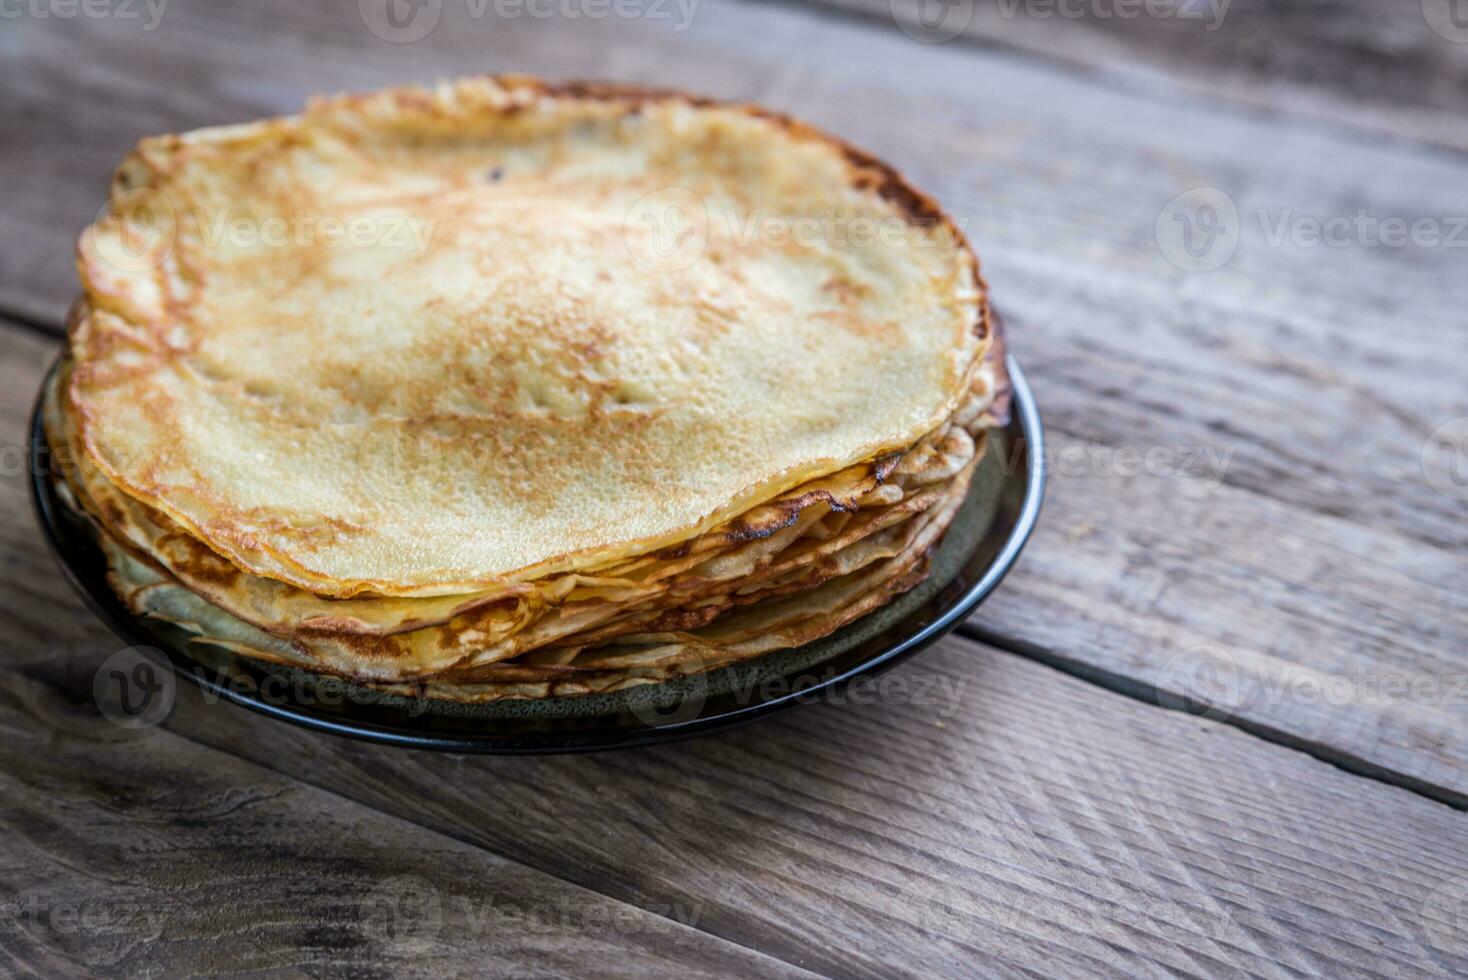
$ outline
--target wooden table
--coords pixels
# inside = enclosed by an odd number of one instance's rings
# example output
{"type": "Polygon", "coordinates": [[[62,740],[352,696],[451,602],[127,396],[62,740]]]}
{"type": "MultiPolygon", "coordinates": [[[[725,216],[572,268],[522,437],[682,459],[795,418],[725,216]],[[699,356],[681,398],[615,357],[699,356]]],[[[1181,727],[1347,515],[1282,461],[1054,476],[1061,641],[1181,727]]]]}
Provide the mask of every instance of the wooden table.
{"type": "Polygon", "coordinates": [[[0,671],[0,973],[44,976],[152,972],[874,975],[915,974],[1445,975],[1468,968],[1468,457],[1431,434],[1468,413],[1468,46],[1438,0],[1234,1],[1224,19],[1112,16],[1112,4],[956,0],[958,37],[931,44],[909,1],[637,3],[643,18],[588,16],[587,0],[514,4],[443,0],[438,26],[416,42],[382,40],[352,2],[168,3],[159,22],[140,0],[86,8],[37,0],[0,18],[4,191],[0,201],[0,576],[4,592],[0,671]],[[803,708],[739,731],[656,749],[583,757],[494,759],[418,754],[312,735],[182,691],[166,725],[130,732],[103,719],[91,691],[96,666],[121,645],[80,605],[44,548],[26,501],[25,420],[75,286],[70,243],[103,202],[109,170],[139,136],[292,111],[310,94],[491,70],[628,80],[762,102],[805,118],[893,160],[966,222],[1041,404],[1051,441],[1049,497],[1038,534],[1007,583],[956,636],[899,669],[906,695],[803,708]],[[1312,245],[1309,220],[1334,219],[1335,241],[1312,245]],[[1392,243],[1387,218],[1420,231],[1415,243],[1392,243]],[[1208,250],[1206,202],[1223,221],[1208,250]]]}

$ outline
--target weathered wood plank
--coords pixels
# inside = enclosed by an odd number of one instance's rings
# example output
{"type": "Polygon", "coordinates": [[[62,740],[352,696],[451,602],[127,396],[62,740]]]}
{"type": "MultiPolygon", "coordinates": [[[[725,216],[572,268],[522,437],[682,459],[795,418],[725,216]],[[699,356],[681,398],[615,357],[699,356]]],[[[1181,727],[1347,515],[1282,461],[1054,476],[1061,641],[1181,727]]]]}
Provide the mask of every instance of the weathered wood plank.
{"type": "Polygon", "coordinates": [[[0,319],[0,596],[0,647],[6,648],[5,661],[44,661],[81,639],[96,636],[96,625],[86,611],[78,608],[55,560],[47,553],[34,517],[29,494],[30,463],[28,421],[42,376],[59,349],[58,344],[0,319]]]}
{"type": "Polygon", "coordinates": [[[804,976],[803,971],[698,931],[704,901],[683,892],[652,911],[633,907],[182,738],[159,728],[128,732],[104,719],[83,689],[75,699],[9,670],[0,670],[0,962],[6,976],[270,975],[582,975],[599,970],[654,976],[804,976]]]}
{"type": "Polygon", "coordinates": [[[292,110],[311,89],[361,86],[489,68],[628,78],[762,100],[805,116],[899,161],[968,222],[1052,430],[1051,505],[1019,575],[985,608],[980,624],[991,633],[1177,695],[1199,686],[1172,659],[1206,643],[1236,686],[1227,703],[1242,719],[1422,782],[1454,800],[1468,792],[1468,731],[1461,685],[1468,620],[1463,499],[1435,491],[1421,475],[1427,437],[1441,422],[1468,414],[1468,392],[1448,366],[1468,360],[1462,248],[1318,247],[1269,235],[1282,215],[1427,218],[1445,227],[1467,211],[1468,166],[1459,157],[1321,131],[1284,116],[1255,118],[1144,92],[1099,90],[1080,79],[962,45],[921,46],[899,35],[789,9],[729,3],[701,5],[688,32],[662,22],[473,20],[449,3],[440,28],[421,43],[391,44],[372,38],[352,9],[308,4],[246,8],[178,3],[154,35],[105,21],[25,26],[1,40],[12,118],[41,127],[36,140],[6,142],[0,155],[21,185],[0,210],[0,240],[27,244],[0,250],[0,304],[58,315],[70,294],[69,235],[96,203],[106,171],[137,134],[292,110]],[[1232,261],[1212,273],[1184,273],[1160,254],[1157,222],[1171,197],[1202,184],[1225,188],[1240,209],[1241,240],[1232,261]],[[268,44],[283,24],[295,25],[295,42],[268,44]]]}
{"type": "MultiPolygon", "coordinates": [[[[495,17],[496,4],[446,3],[438,28],[416,43],[392,44],[373,37],[354,8],[317,2],[239,5],[174,0],[155,31],[134,20],[13,20],[0,42],[7,56],[0,71],[12,96],[0,110],[8,129],[28,135],[5,146],[7,168],[21,183],[0,211],[4,239],[29,242],[24,276],[6,275],[0,307],[54,320],[71,294],[70,237],[98,209],[109,170],[138,135],[294,111],[306,94],[488,70],[523,70],[681,85],[718,95],[761,98],[835,125],[841,111],[859,126],[851,134],[874,146],[866,132],[892,131],[897,146],[915,130],[940,128],[965,153],[980,136],[1007,142],[1056,125],[1121,128],[1121,139],[1135,139],[1135,111],[1115,111],[1129,101],[1183,115],[1231,112],[1206,104],[1182,103],[1155,84],[1117,95],[1121,103],[1092,100],[1089,82],[977,51],[919,44],[894,31],[875,31],[780,9],[755,10],[736,0],[690,0],[688,9],[659,4],[664,19],[495,17]],[[962,66],[964,78],[936,78],[939,64],[962,66]]],[[[1340,46],[1386,49],[1397,34],[1425,31],[1425,21],[1360,0],[1333,6],[1322,22],[1344,27],[1340,46]],[[1402,25],[1396,32],[1380,30],[1384,18],[1402,25]]],[[[1314,17],[1285,7],[1252,8],[1265,0],[1235,0],[1233,25],[1247,25],[1249,37],[1317,51],[1321,32],[1284,31],[1314,17]]],[[[1166,21],[1085,20],[1041,29],[1046,38],[1104,31],[1197,68],[1207,64],[1182,46],[1154,42],[1166,21]]],[[[1468,45],[1446,45],[1458,83],[1433,82],[1434,63],[1406,44],[1390,55],[1410,75],[1400,87],[1402,98],[1446,91],[1456,111],[1468,45]]],[[[1177,124],[1156,126],[1145,139],[1146,173],[1164,167],[1186,172],[1185,150],[1207,151],[1208,135],[1177,124]]],[[[1049,160],[1032,175],[1053,188],[1059,161],[1089,159],[1085,147],[1040,147],[1026,164],[1049,160]]],[[[1279,99],[1280,118],[1254,120],[1263,132],[1299,126],[1289,99],[1279,99]]],[[[1379,93],[1359,63],[1339,53],[1328,58],[1366,90],[1379,93]]],[[[1270,145],[1268,137],[1226,147],[1243,160],[1270,145]]],[[[1021,202],[1019,174],[1005,173],[1003,188],[1021,202]]],[[[990,17],[992,5],[978,4],[975,19],[990,17]]],[[[1343,133],[1334,156],[1353,141],[1343,133]]]]}
{"type": "MultiPolygon", "coordinates": [[[[1303,425],[1326,422],[1342,443],[1355,442],[1328,471],[1302,448],[1307,439],[1273,441],[1216,417],[1220,401],[1190,396],[1187,381],[1164,366],[1161,341],[1150,347],[1146,372],[1116,348],[1073,364],[1032,358],[1030,376],[1050,427],[1052,468],[1045,514],[1017,573],[980,611],[974,623],[988,635],[1012,639],[1074,665],[1118,676],[1169,700],[1192,696],[1215,703],[1220,711],[1307,744],[1331,747],[1344,758],[1425,781],[1459,804],[1468,800],[1468,604],[1468,571],[1458,542],[1460,503],[1437,494],[1411,467],[1412,436],[1379,413],[1352,432],[1349,392],[1323,384],[1288,390],[1283,373],[1248,372],[1220,357],[1192,376],[1195,387],[1224,391],[1232,374],[1262,417],[1270,413],[1270,389],[1303,425]],[[1126,459],[1159,449],[1169,454],[1154,472],[1126,459]],[[1228,464],[1199,460],[1191,474],[1173,468],[1199,449],[1228,464]],[[1340,400],[1341,415],[1310,419],[1312,409],[1340,400]],[[1137,407],[1135,392],[1166,388],[1171,395],[1142,396],[1153,408],[1137,407]],[[1119,393],[1116,377],[1136,379],[1138,387],[1119,393]]],[[[1043,349],[1055,321],[1026,314],[1022,342],[1043,349]]]]}
{"type": "MultiPolygon", "coordinates": [[[[826,975],[952,974],[980,967],[990,975],[1136,975],[1150,973],[1363,976],[1444,975],[1468,967],[1459,887],[1468,886],[1468,819],[1443,805],[1351,775],[1223,726],[1125,699],[1007,654],[955,639],[903,666],[864,703],[804,707],[736,732],[634,753],[531,759],[463,758],[391,750],[310,734],[181,691],[166,729],[515,860],[555,877],[651,911],[696,906],[698,929],[826,975]]],[[[98,658],[93,652],[27,670],[84,700],[98,658]]]]}
{"type": "Polygon", "coordinates": [[[1268,111],[1316,119],[1468,150],[1468,123],[1461,110],[1468,93],[1468,27],[1454,23],[1450,0],[1150,0],[960,0],[944,7],[931,0],[812,0],[819,5],[866,16],[928,44],[976,41],[1055,59],[1093,74],[1095,83],[1159,90],[1159,81],[1190,96],[1230,100],[1268,111]]]}

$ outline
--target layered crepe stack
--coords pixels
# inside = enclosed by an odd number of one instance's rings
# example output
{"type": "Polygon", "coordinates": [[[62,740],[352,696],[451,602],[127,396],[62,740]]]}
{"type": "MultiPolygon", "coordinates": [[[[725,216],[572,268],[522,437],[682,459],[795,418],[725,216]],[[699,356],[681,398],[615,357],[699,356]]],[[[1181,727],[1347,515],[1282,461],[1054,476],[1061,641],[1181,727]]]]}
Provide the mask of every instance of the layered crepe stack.
{"type": "Polygon", "coordinates": [[[629,89],[496,78],[319,101],[296,117],[145,140],[117,172],[114,201],[79,243],[83,295],[73,312],[67,355],[45,402],[45,422],[63,495],[94,524],[116,592],[135,613],[179,624],[200,643],[405,695],[474,701],[588,694],[704,671],[822,637],[914,586],[961,504],[990,428],[1002,413],[1004,383],[976,260],[951,220],[887,166],[820,133],[765,111],[629,89]]]}

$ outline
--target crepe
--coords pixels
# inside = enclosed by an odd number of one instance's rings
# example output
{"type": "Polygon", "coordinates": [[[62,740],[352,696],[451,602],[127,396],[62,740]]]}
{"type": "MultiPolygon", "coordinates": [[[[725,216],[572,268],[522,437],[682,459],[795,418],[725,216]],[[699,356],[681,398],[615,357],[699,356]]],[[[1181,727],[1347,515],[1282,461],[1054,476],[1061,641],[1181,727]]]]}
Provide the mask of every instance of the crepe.
{"type": "Polygon", "coordinates": [[[686,540],[803,482],[910,445],[953,413],[988,342],[976,262],[953,225],[889,169],[805,127],[747,108],[697,104],[683,97],[477,79],[441,87],[317,101],[301,116],[144,141],[118,172],[116,207],[81,238],[79,268],[89,302],[70,335],[77,366],[65,393],[82,445],[111,482],[173,519],[240,568],[332,596],[452,594],[615,560],[686,540]],[[644,261],[691,237],[702,244],[687,267],[648,268],[644,261]],[[324,238],[328,220],[363,231],[356,243],[324,238]],[[893,229],[873,247],[856,231],[893,229]],[[775,236],[799,228],[817,229],[794,241],[775,236]]]}
{"type": "MultiPolygon", "coordinates": [[[[409,684],[347,674],[350,679],[390,694],[467,702],[570,696],[605,692],[699,673],[778,649],[802,645],[825,636],[917,584],[925,574],[929,554],[961,505],[973,464],[961,472],[945,502],[931,516],[843,553],[809,589],[774,588],[775,602],[756,595],[740,613],[718,619],[707,628],[647,633],[647,618],[594,634],[584,646],[574,637],[562,644],[546,647],[521,661],[468,664],[433,674],[409,684]]],[[[228,615],[104,536],[103,545],[110,567],[109,580],[126,605],[137,614],[165,620],[195,634],[195,641],[250,658],[324,673],[321,662],[292,644],[228,615]]]]}
{"type": "Polygon", "coordinates": [[[638,90],[496,78],[316,101],[300,116],[144,140],[117,172],[113,205],[78,242],[83,295],[73,310],[66,358],[44,403],[59,488],[93,524],[117,592],[136,614],[174,621],[210,646],[412,695],[473,701],[588,693],[704,670],[823,636],[915,584],[964,495],[988,428],[1003,416],[1005,386],[976,259],[951,220],[887,166],[799,123],[756,109],[638,90]]]}
{"type": "MultiPolygon", "coordinates": [[[[950,492],[953,478],[972,461],[976,447],[964,428],[950,425],[930,434],[904,455],[891,457],[872,474],[858,467],[781,498],[735,525],[723,527],[652,562],[603,570],[594,576],[571,574],[500,593],[421,599],[327,599],[273,580],[242,573],[167,520],[109,485],[67,436],[70,429],[52,390],[44,402],[47,424],[69,465],[64,469],[71,493],[121,547],[239,619],[295,642],[322,667],[348,677],[414,676],[432,673],[470,657],[477,663],[499,660],[621,617],[625,611],[661,611],[717,598],[722,594],[830,559],[871,536],[922,514],[950,492]]],[[[969,405],[987,399],[982,384],[971,393],[969,405]]],[[[57,377],[63,383],[69,369],[65,364],[57,377]]]]}

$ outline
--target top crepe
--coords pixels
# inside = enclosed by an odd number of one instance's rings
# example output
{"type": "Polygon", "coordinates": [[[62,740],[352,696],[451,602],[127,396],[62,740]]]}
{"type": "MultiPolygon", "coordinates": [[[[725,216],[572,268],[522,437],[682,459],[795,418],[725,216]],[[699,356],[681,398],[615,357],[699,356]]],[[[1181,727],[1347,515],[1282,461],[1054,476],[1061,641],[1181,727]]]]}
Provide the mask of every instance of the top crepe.
{"type": "Polygon", "coordinates": [[[797,485],[910,445],[951,416],[990,340],[983,289],[973,254],[943,213],[884,165],[802,125],[752,108],[716,105],[669,94],[502,78],[320,101],[298,116],[146,140],[118,171],[111,207],[78,243],[85,298],[74,326],[67,403],[81,448],[117,487],[176,521],[240,569],[324,594],[447,595],[608,563],[687,540],[797,485]]]}

